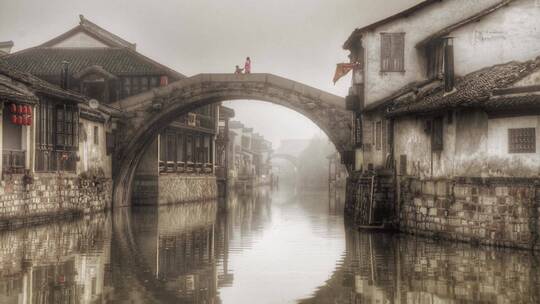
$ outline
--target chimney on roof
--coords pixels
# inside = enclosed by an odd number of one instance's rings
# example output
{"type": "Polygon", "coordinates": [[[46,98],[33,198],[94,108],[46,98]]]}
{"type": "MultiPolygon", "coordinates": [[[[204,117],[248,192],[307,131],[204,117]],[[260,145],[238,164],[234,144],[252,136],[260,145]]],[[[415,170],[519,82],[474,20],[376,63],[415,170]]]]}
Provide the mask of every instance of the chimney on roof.
{"type": "Polygon", "coordinates": [[[454,63],[454,59],[453,38],[451,37],[445,37],[446,44],[445,42],[444,57],[444,82],[445,92],[449,93],[454,90],[455,80],[454,63]]]}
{"type": "Polygon", "coordinates": [[[81,25],[83,23],[85,19],[83,14],[79,14],[80,22],[81,25]]]}
{"type": "Polygon", "coordinates": [[[0,41],[0,56],[8,54],[10,54],[11,50],[14,45],[13,41],[0,41]]]}

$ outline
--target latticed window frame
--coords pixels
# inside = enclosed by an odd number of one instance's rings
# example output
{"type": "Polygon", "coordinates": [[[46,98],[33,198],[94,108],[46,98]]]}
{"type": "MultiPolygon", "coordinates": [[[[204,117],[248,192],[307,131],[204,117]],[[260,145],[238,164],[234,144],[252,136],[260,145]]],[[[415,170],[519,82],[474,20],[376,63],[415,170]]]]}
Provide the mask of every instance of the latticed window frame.
{"type": "Polygon", "coordinates": [[[536,128],[509,128],[508,131],[508,153],[514,154],[521,153],[536,153],[536,128]]]}

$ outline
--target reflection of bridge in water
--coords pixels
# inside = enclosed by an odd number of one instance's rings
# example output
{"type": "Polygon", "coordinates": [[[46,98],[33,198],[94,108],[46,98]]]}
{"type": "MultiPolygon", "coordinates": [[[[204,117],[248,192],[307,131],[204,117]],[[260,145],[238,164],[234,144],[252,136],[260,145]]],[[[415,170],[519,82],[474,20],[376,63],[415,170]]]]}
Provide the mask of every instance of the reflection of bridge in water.
{"type": "MultiPolygon", "coordinates": [[[[97,303],[109,301],[124,303],[220,303],[220,289],[240,283],[230,265],[232,257],[251,247],[273,221],[269,193],[262,192],[253,196],[233,197],[229,202],[230,210],[220,214],[215,202],[177,205],[161,208],[143,208],[118,212],[113,219],[102,214],[89,219],[4,232],[0,234],[0,303],[97,303]]],[[[538,259],[529,252],[478,247],[462,244],[449,244],[401,235],[371,234],[348,230],[345,234],[345,251],[334,270],[310,298],[302,299],[299,303],[395,303],[424,304],[449,303],[540,303],[538,259]]],[[[306,214],[321,214],[310,210],[327,208],[330,213],[339,213],[339,202],[330,198],[327,204],[312,205],[310,196],[305,200],[297,200],[293,193],[293,199],[285,198],[283,212],[295,204],[306,214]]],[[[315,222],[337,219],[311,216],[307,222],[313,227],[339,227],[319,225],[315,222]]],[[[325,228],[316,232],[335,236],[338,231],[329,231],[325,228]]]]}

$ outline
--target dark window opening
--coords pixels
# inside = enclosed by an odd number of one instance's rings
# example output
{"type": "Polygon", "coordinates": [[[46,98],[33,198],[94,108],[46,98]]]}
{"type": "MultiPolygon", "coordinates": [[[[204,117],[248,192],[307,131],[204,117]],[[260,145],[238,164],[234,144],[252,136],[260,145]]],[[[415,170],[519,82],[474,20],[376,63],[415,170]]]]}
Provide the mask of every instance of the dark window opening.
{"type": "Polygon", "coordinates": [[[382,123],[383,122],[379,121],[377,123],[376,121],[375,132],[375,146],[376,150],[381,150],[382,146],[382,123]]]}
{"type": "Polygon", "coordinates": [[[431,139],[431,143],[432,151],[442,151],[443,149],[443,134],[444,136],[443,129],[443,117],[437,117],[433,119],[432,126],[431,139]]]}
{"type": "Polygon", "coordinates": [[[93,131],[93,133],[94,145],[99,145],[99,130],[98,126],[94,126],[93,131]]]}

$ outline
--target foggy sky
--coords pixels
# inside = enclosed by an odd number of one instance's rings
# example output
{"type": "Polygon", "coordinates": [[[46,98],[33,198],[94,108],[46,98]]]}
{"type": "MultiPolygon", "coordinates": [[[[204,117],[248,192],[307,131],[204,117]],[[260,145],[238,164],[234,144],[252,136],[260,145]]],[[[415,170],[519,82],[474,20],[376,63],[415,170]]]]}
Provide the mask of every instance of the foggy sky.
{"type": "MultiPolygon", "coordinates": [[[[136,43],[138,51],[188,76],[200,73],[218,73],[233,72],[235,64],[242,65],[246,55],[252,58],[252,72],[274,73],[345,97],[347,93],[350,78],[342,79],[335,87],[331,81],[336,63],[347,61],[347,53],[340,48],[354,28],[373,22],[415,4],[421,0],[324,0],[269,0],[265,1],[247,0],[164,0],[155,1],[120,0],[0,0],[0,41],[11,40],[15,42],[15,51],[40,44],[76,26],[79,21],[78,14],[84,14],[86,18],[127,40],[136,43]]],[[[269,104],[236,101],[227,104],[235,109],[238,119],[273,141],[275,148],[280,138],[308,138],[320,133],[319,129],[307,119],[295,112],[269,104]]]]}

